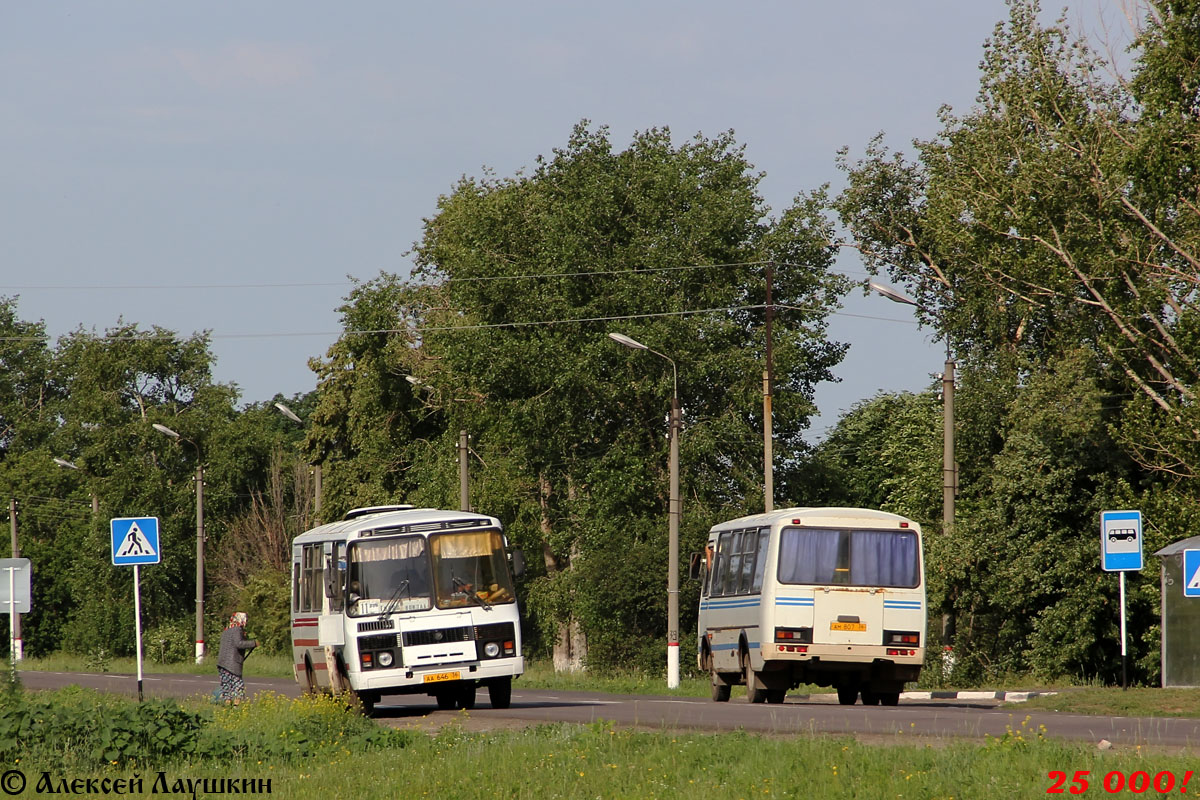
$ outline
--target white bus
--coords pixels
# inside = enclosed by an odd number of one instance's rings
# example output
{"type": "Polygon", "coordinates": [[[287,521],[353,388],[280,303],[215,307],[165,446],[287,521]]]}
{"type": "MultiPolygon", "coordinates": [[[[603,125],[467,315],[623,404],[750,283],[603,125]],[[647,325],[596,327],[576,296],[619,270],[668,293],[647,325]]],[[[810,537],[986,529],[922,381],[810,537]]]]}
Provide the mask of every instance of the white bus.
{"type": "MultiPolygon", "coordinates": [[[[351,692],[368,714],[383,695],[428,694],[443,708],[473,708],[478,687],[486,687],[492,707],[507,708],[511,701],[512,680],[523,672],[519,616],[502,527],[497,519],[477,513],[393,506],[351,510],[342,520],[314,528],[292,540],[291,615],[294,671],[298,681],[306,691],[351,692]]],[[[512,553],[513,571],[519,576],[523,566],[520,550],[512,553]]]]}
{"type": "Polygon", "coordinates": [[[926,604],[921,529],[916,522],[888,512],[851,508],[792,508],[735,519],[712,527],[704,553],[692,557],[692,576],[703,580],[698,619],[697,656],[699,668],[711,675],[713,701],[728,701],[732,685],[745,684],[749,702],[782,703],[788,690],[804,683],[836,687],[839,702],[850,706],[861,696],[863,704],[897,705],[904,682],[918,679],[926,649],[926,604]]]}

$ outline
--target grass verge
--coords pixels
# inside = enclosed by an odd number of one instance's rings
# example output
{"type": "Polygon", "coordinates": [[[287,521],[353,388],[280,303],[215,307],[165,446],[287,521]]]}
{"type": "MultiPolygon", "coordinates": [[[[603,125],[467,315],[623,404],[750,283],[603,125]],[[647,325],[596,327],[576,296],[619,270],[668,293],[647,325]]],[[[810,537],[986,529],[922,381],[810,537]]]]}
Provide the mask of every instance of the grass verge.
{"type": "MultiPolygon", "coordinates": [[[[198,779],[270,781],[270,793],[276,797],[431,798],[657,798],[726,797],[921,798],[1032,797],[1045,795],[1057,784],[1067,792],[1074,781],[1087,781],[1086,794],[1113,794],[1130,785],[1150,794],[1191,790],[1193,758],[1132,749],[1101,752],[1092,747],[1053,741],[1023,723],[1002,737],[978,742],[939,739],[936,743],[910,742],[903,737],[872,746],[846,738],[812,736],[800,729],[792,736],[684,734],[620,730],[605,722],[586,725],[551,724],[521,730],[473,734],[452,723],[433,736],[406,731],[380,731],[330,698],[287,699],[268,695],[235,709],[186,703],[171,710],[174,719],[193,721],[188,745],[170,749],[95,752],[96,737],[112,737],[113,720],[136,721],[137,703],[74,690],[44,694],[26,703],[50,703],[61,726],[71,719],[77,734],[68,740],[41,725],[25,725],[25,746],[1,750],[6,794],[33,797],[41,780],[53,791],[75,780],[131,780],[140,775],[140,788],[122,794],[151,797],[161,778],[167,788],[198,779]],[[89,729],[87,720],[101,718],[108,724],[89,729]],[[17,792],[14,774],[19,773],[26,789],[17,792]]],[[[13,728],[16,715],[11,704],[0,710],[0,727],[13,728]]],[[[200,790],[198,796],[219,796],[222,792],[200,790]]]]}

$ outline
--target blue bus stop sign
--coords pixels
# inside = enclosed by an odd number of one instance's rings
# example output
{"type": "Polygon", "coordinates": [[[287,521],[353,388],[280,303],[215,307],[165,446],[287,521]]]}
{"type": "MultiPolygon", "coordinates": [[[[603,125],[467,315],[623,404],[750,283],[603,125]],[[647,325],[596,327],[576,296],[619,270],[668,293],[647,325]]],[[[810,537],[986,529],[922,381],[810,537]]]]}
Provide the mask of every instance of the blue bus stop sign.
{"type": "Polygon", "coordinates": [[[1140,511],[1104,511],[1101,516],[1101,540],[1102,568],[1106,571],[1135,571],[1143,568],[1142,519],[1140,511]]]}

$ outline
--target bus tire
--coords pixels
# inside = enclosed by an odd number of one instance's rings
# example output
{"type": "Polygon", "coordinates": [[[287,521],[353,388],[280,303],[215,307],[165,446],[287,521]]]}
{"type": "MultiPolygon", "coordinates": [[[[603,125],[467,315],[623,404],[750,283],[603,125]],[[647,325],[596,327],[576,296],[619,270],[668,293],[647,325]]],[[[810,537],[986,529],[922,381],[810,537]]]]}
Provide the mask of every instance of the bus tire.
{"type": "Polygon", "coordinates": [[[885,692],[878,695],[881,704],[885,706],[897,706],[899,702],[900,692],[885,692]]]}
{"type": "Polygon", "coordinates": [[[511,706],[512,686],[512,681],[511,677],[505,677],[489,684],[487,688],[491,707],[495,709],[507,709],[511,706]]]}
{"type": "Polygon", "coordinates": [[[372,692],[356,692],[352,691],[351,694],[355,704],[363,715],[367,717],[371,717],[374,711],[375,706],[379,699],[378,695],[372,692]]]}
{"type": "Polygon", "coordinates": [[[760,704],[765,702],[767,698],[767,690],[758,679],[757,675],[753,669],[749,655],[745,653],[744,660],[744,667],[747,702],[754,704],[760,704]]]}
{"type": "Polygon", "coordinates": [[[767,691],[766,703],[771,704],[781,704],[785,701],[786,693],[786,689],[771,689],[767,691]]]}
{"type": "Polygon", "coordinates": [[[856,687],[839,686],[836,690],[839,704],[844,705],[854,705],[858,698],[859,693],[856,687]]]}
{"type": "Polygon", "coordinates": [[[320,690],[310,656],[306,653],[304,658],[305,680],[304,693],[311,695],[316,695],[320,690]]]}
{"type": "Polygon", "coordinates": [[[453,709],[456,705],[457,701],[457,697],[454,693],[448,692],[440,692],[434,695],[439,709],[453,709]]]}
{"type": "Polygon", "coordinates": [[[864,689],[861,693],[863,704],[868,706],[879,705],[881,700],[881,695],[878,693],[864,689]]]}
{"type": "Polygon", "coordinates": [[[729,701],[731,694],[731,685],[727,682],[714,670],[710,669],[711,691],[711,700],[718,702],[725,702],[729,701]]]}
{"type": "Polygon", "coordinates": [[[456,706],[464,710],[470,710],[474,708],[476,704],[476,686],[472,683],[465,683],[459,690],[456,700],[456,706]]]}

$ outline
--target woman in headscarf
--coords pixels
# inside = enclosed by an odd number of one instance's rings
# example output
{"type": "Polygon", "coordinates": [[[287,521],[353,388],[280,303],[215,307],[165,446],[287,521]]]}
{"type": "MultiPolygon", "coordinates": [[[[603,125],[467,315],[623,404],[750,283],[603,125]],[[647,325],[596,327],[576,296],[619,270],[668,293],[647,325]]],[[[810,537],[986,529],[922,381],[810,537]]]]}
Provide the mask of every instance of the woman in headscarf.
{"type": "Polygon", "coordinates": [[[247,622],[247,615],[243,612],[237,612],[232,615],[228,624],[222,633],[219,648],[217,665],[220,682],[220,700],[237,705],[246,697],[243,676],[243,664],[246,657],[258,645],[257,641],[246,639],[244,630],[247,622]]]}

